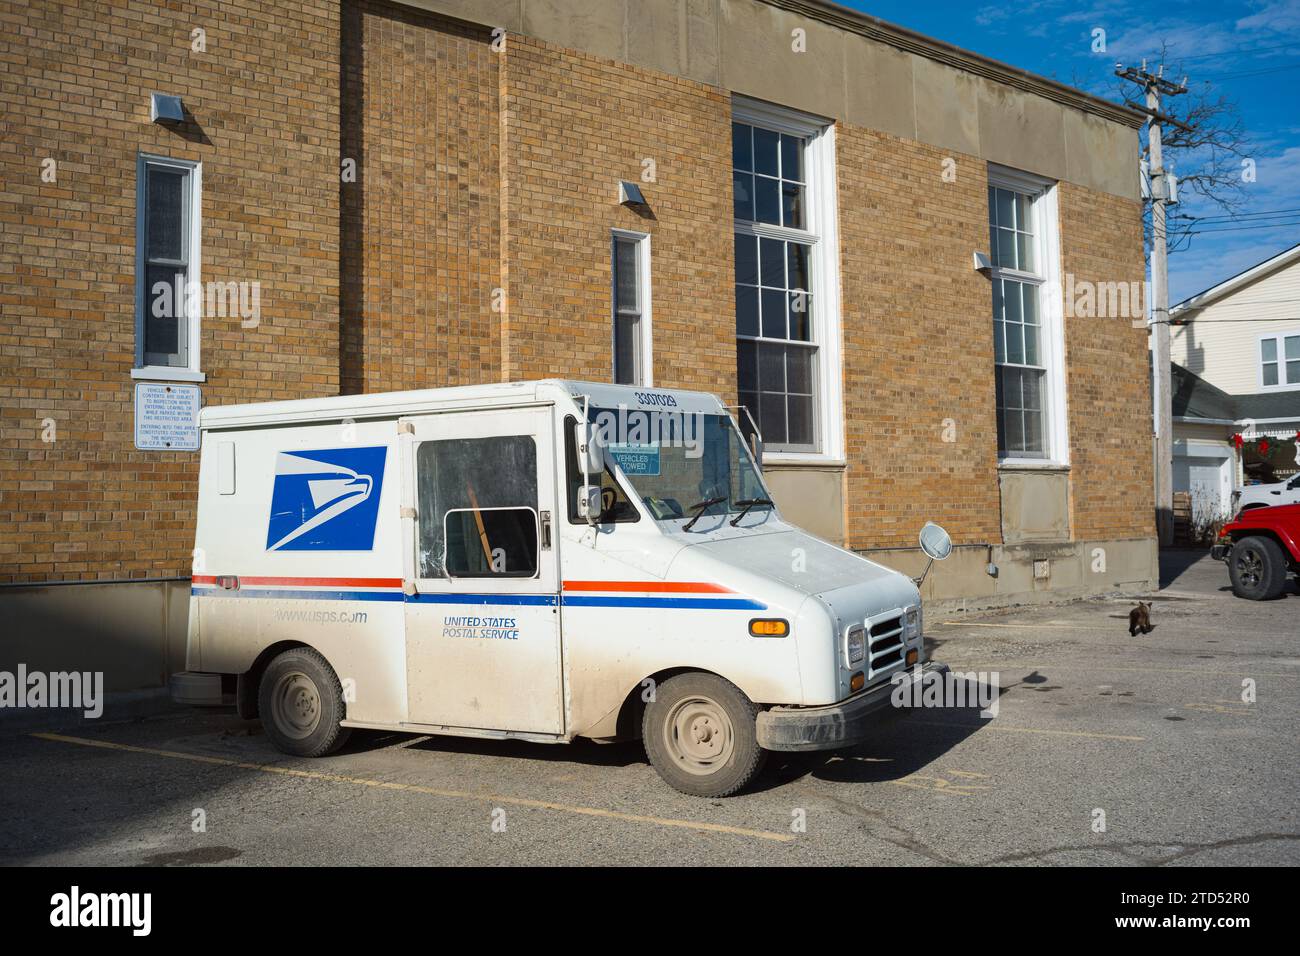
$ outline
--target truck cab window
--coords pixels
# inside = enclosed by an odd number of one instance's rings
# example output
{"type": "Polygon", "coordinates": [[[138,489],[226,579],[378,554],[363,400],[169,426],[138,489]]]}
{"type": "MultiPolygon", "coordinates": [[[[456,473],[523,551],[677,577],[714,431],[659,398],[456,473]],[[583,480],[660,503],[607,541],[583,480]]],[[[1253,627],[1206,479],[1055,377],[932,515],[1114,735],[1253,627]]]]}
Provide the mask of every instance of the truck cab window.
{"type": "MultiPolygon", "coordinates": [[[[602,508],[601,523],[627,523],[639,521],[639,513],[607,465],[603,475],[590,475],[593,483],[600,481],[602,488],[602,508]]],[[[569,415],[565,420],[566,499],[568,520],[572,524],[586,524],[585,520],[578,517],[577,510],[577,497],[583,481],[583,476],[577,465],[577,453],[574,441],[574,429],[577,419],[569,415]]]]}
{"type": "Polygon", "coordinates": [[[503,436],[477,439],[434,440],[421,443],[416,451],[418,515],[417,554],[418,573],[421,578],[517,576],[533,576],[537,569],[537,447],[531,436],[503,436]]]}

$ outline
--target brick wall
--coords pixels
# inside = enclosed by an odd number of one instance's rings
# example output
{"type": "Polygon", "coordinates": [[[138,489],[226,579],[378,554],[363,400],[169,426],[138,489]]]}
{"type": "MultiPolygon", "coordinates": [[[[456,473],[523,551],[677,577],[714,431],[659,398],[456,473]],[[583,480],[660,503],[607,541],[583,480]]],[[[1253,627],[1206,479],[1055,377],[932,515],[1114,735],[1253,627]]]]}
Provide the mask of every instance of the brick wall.
{"type": "Polygon", "coordinates": [[[261,325],[245,330],[237,318],[206,321],[201,338],[205,404],[329,395],[338,388],[338,4],[327,0],[205,0],[164,6],[149,1],[59,3],[39,1],[0,7],[0,245],[0,580],[112,579],[189,574],[198,454],[141,452],[133,447],[134,267],[137,150],[203,162],[202,280],[260,282],[261,325]],[[194,119],[177,131],[148,122],[150,91],[180,95],[194,119]],[[41,161],[57,161],[57,183],[43,182],[41,161]],[[206,30],[206,53],[191,49],[194,29],[206,30]],[[44,419],[53,419],[55,441],[42,441],[44,419]]]}
{"type": "MultiPolygon", "coordinates": [[[[1076,539],[1149,537],[1154,535],[1152,426],[1147,335],[1145,328],[1134,328],[1129,316],[1091,317],[1065,316],[1066,362],[1071,448],[1071,498],[1072,526],[1076,539]]],[[[1140,203],[1064,183],[1059,188],[1063,277],[1072,273],[1076,282],[1141,282],[1144,276],[1140,203]]]]}
{"type": "Polygon", "coordinates": [[[616,227],[650,234],[653,264],[654,382],[661,386],[706,388],[735,401],[732,205],[730,178],[730,96],[716,88],[513,36],[507,40],[505,90],[505,248],[508,303],[502,376],[510,380],[558,376],[608,381],[612,378],[610,230],[616,227]],[[653,214],[648,219],[616,203],[620,178],[639,183],[653,214]],[[654,162],[655,182],[641,181],[646,158],[654,162]]]}
{"type": "Polygon", "coordinates": [[[981,160],[841,123],[837,143],[842,279],[848,530],[851,547],[914,547],[918,528],[929,518],[945,526],[958,544],[1001,540],[990,283],[971,268],[971,251],[988,247],[986,166],[981,160]],[[943,181],[943,161],[951,156],[956,162],[956,181],[943,181]],[[951,423],[953,442],[944,441],[946,419],[951,423]]]}
{"type": "Polygon", "coordinates": [[[489,31],[385,3],[347,2],[343,8],[343,155],[357,159],[358,181],[342,186],[343,391],[353,393],[474,384],[500,380],[499,316],[492,311],[492,291],[500,285],[499,130],[498,84],[502,54],[493,50],[489,31]]]}

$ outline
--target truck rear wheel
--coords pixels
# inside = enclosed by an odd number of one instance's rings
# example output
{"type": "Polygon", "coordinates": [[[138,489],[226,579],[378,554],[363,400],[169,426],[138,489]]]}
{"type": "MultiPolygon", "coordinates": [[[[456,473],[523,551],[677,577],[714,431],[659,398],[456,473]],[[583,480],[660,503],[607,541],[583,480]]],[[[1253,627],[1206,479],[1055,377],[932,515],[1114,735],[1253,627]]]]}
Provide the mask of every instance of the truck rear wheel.
{"type": "Polygon", "coordinates": [[[342,747],[351,731],[341,726],[345,711],[341,685],[337,676],[323,656],[312,648],[300,647],[285,651],[274,658],[263,672],[259,689],[259,712],[268,737],[280,751],[296,756],[315,757],[328,755],[342,747]]]}
{"type": "Polygon", "coordinates": [[[657,688],[654,701],[647,705],[643,719],[643,740],[647,756],[659,775],[674,789],[693,796],[720,797],[733,795],[751,782],[761,768],[766,755],[757,742],[755,721],[759,710],[734,684],[714,675],[689,672],[670,679],[657,688]]]}
{"type": "Polygon", "coordinates": [[[1288,573],[1286,557],[1278,543],[1264,536],[1250,536],[1234,544],[1228,561],[1231,582],[1234,593],[1239,597],[1251,600],[1267,600],[1279,596],[1286,586],[1288,573]]]}

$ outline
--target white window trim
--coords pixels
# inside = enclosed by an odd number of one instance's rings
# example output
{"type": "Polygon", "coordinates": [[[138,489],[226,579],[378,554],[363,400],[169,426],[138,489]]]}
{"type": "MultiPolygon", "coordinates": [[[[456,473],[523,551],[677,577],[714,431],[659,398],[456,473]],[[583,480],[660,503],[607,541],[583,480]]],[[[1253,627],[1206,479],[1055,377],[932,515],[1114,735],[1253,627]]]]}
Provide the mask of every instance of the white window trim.
{"type": "Polygon", "coordinates": [[[990,163],[988,169],[988,186],[994,188],[1004,188],[1034,195],[1035,214],[1038,219],[1038,255],[1043,267],[1041,274],[1029,274],[1013,269],[994,269],[990,277],[1041,282],[1040,313],[1043,357],[1047,380],[1044,396],[1046,406],[1044,417],[1047,433],[1046,458],[999,457],[999,467],[1031,469],[1058,469],[1069,467],[1068,417],[1064,352],[1064,324],[1060,254],[1058,187],[1055,182],[1017,170],[990,163]]]}
{"type": "Polygon", "coordinates": [[[144,269],[146,229],[147,166],[167,166],[185,170],[190,174],[189,245],[189,266],[186,282],[201,283],[202,162],[183,160],[140,152],[137,156],[136,190],[135,313],[135,354],[131,377],[135,379],[192,382],[202,382],[207,378],[201,371],[200,341],[201,337],[201,314],[187,316],[187,366],[148,366],[144,364],[145,319],[148,303],[144,269]]]}
{"type": "Polygon", "coordinates": [[[836,130],[832,121],[766,103],[733,97],[731,120],[805,138],[805,178],[809,227],[807,231],[733,220],[733,231],[749,231],[759,235],[807,242],[813,233],[818,248],[812,258],[810,278],[815,306],[812,331],[817,357],[814,367],[816,411],[813,435],[819,451],[797,452],[763,451],[764,463],[794,463],[843,464],[844,458],[842,343],[836,161],[836,130]]]}
{"type": "Polygon", "coordinates": [[[650,387],[654,385],[653,363],[651,248],[651,234],[615,228],[611,230],[610,252],[611,258],[611,294],[610,298],[611,318],[611,372],[615,370],[614,362],[617,319],[615,313],[616,285],[616,239],[633,240],[637,245],[638,269],[638,293],[641,310],[640,323],[640,380],[635,384],[650,387]]]}
{"type": "Polygon", "coordinates": [[[1300,336],[1300,328],[1292,330],[1285,330],[1260,334],[1258,338],[1256,353],[1256,375],[1258,388],[1262,391],[1271,392],[1277,392],[1300,391],[1300,380],[1294,383],[1282,381],[1286,378],[1285,338],[1296,336],[1300,336]],[[1278,361],[1277,360],[1279,384],[1275,385],[1265,385],[1263,378],[1263,368],[1264,362],[1262,350],[1263,341],[1271,339],[1276,342],[1278,361]]]}

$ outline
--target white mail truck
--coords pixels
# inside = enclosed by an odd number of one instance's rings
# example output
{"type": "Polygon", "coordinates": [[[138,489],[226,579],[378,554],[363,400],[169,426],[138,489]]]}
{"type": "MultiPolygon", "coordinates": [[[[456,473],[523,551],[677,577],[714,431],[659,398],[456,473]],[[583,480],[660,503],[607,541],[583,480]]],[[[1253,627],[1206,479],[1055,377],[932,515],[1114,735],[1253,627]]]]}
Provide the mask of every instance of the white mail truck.
{"type": "MultiPolygon", "coordinates": [[[[550,380],[205,408],[186,669],[171,680],[175,700],[198,705],[234,704],[243,718],[260,717],[270,741],[289,754],[320,757],[338,749],[353,727],[564,744],[580,736],[601,741],[641,738],[650,761],[668,784],[688,794],[724,797],[751,782],[768,752],[835,749],[855,744],[890,703],[894,675],[921,682],[943,667],[924,660],[921,601],[915,581],[802,531],[781,518],[759,469],[760,441],[717,397],[699,392],[550,380]]],[[[952,544],[941,528],[928,524],[920,539],[931,559],[946,557],[952,544]]]]}

